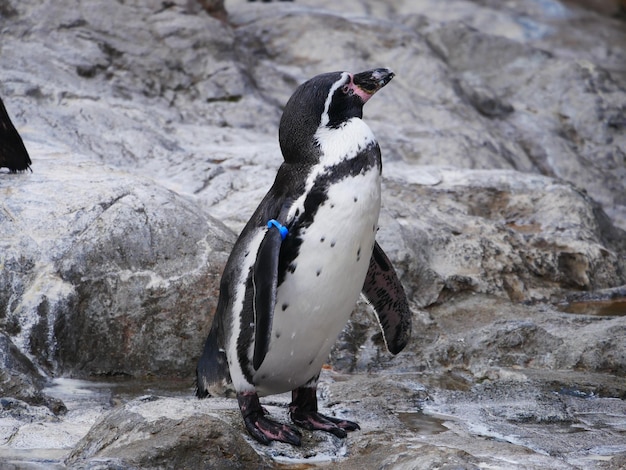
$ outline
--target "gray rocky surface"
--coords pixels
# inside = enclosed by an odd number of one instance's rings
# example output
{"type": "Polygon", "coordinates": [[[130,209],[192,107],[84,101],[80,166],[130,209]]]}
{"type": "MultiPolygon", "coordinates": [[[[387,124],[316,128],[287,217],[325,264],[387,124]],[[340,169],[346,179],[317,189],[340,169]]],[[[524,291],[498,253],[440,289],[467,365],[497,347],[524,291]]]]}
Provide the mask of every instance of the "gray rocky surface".
{"type": "MultiPolygon", "coordinates": [[[[0,463],[6,468],[261,468],[311,466],[334,468],[420,468],[619,469],[626,463],[626,351],[623,340],[626,333],[626,33],[615,2],[454,0],[243,2],[223,2],[173,1],[0,0],[0,95],[33,160],[32,173],[0,174],[0,463]],[[246,436],[235,402],[193,399],[192,374],[215,307],[220,273],[237,234],[272,181],[281,159],[276,133],[282,107],[297,84],[318,73],[336,69],[361,70],[387,65],[397,73],[392,84],[366,106],[365,117],[380,141],[384,162],[383,206],[378,239],[395,264],[411,300],[414,316],[413,340],[404,352],[391,358],[365,305],[359,305],[331,356],[319,394],[324,411],[357,419],[363,428],[345,440],[305,431],[303,448],[258,445],[246,436]],[[119,376],[133,385],[132,392],[117,393],[119,376]],[[583,306],[583,313],[566,313],[572,300],[583,306]],[[174,394],[166,386],[172,377],[178,380],[174,394]],[[212,17],[204,10],[208,5],[221,11],[212,17]]],[[[286,422],[286,395],[264,400],[270,412],[286,422]]]]}
{"type": "Polygon", "coordinates": [[[93,426],[87,436],[79,442],[66,461],[69,466],[75,468],[92,468],[94,462],[105,467],[164,468],[207,468],[234,469],[269,468],[269,459],[257,454],[242,436],[241,430],[234,424],[233,416],[239,413],[232,400],[221,406],[208,407],[206,402],[147,396],[143,396],[111,412],[93,426]],[[225,418],[230,425],[224,425],[225,418]]]}
{"type": "Polygon", "coordinates": [[[39,159],[39,170],[19,180],[1,181],[0,188],[10,194],[3,200],[1,216],[3,229],[2,250],[4,268],[0,274],[5,309],[0,316],[2,328],[13,337],[16,344],[50,374],[79,376],[120,375],[142,376],[147,374],[186,375],[189,361],[202,346],[201,337],[207,323],[207,313],[215,307],[220,273],[233,239],[232,233],[183,198],[152,181],[94,163],[74,161],[70,172],[59,159],[39,159]]]}
{"type": "Polygon", "coordinates": [[[11,409],[17,400],[33,404],[46,406],[52,411],[59,413],[67,411],[62,401],[53,399],[42,392],[47,379],[17,347],[6,334],[0,332],[0,359],[1,363],[0,374],[0,396],[10,398],[2,403],[2,407],[11,409]]]}

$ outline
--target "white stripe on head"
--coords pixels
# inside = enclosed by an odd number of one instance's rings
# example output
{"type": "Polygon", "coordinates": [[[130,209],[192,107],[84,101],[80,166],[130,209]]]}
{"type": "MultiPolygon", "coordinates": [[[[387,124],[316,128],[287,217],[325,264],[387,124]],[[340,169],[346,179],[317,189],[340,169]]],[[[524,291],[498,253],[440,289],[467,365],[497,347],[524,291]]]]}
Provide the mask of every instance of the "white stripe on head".
{"type": "Polygon", "coordinates": [[[351,81],[351,75],[347,72],[341,72],[341,78],[334,83],[330,89],[325,101],[324,110],[322,114],[320,123],[320,127],[325,127],[328,123],[330,119],[328,113],[331,102],[334,94],[337,89],[345,84],[347,79],[351,81]]]}
{"type": "Polygon", "coordinates": [[[355,117],[349,119],[342,124],[341,128],[335,129],[327,127],[330,120],[329,109],[335,92],[342,86],[347,86],[360,96],[361,90],[353,84],[353,75],[347,72],[342,72],[340,77],[330,88],[324,104],[324,109],[320,119],[320,124],[314,135],[314,139],[321,151],[320,162],[312,167],[307,177],[303,194],[294,201],[289,210],[286,223],[290,223],[295,217],[297,213],[304,213],[304,202],[319,175],[326,172],[328,168],[345,160],[355,157],[358,153],[369,145],[376,142],[376,138],[370,128],[362,119],[355,117]]]}

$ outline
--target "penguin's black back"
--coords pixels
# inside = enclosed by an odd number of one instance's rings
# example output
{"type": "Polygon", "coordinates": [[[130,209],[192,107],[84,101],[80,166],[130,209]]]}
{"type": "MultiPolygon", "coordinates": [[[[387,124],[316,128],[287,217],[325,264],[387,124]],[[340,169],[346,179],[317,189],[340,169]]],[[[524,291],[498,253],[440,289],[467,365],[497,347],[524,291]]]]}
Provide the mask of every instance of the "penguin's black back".
{"type": "Polygon", "coordinates": [[[29,155],[19,134],[12,123],[2,100],[0,98],[0,167],[7,167],[13,173],[29,169],[32,162],[29,155]]]}

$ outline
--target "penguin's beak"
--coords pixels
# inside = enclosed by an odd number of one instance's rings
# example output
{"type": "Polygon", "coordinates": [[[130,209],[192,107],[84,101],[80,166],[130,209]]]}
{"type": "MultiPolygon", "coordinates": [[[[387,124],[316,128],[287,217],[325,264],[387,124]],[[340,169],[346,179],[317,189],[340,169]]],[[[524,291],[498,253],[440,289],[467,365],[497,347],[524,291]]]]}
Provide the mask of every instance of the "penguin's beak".
{"type": "Polygon", "coordinates": [[[394,72],[387,68],[380,68],[366,71],[353,75],[353,84],[370,97],[387,84],[395,76],[394,72]]]}

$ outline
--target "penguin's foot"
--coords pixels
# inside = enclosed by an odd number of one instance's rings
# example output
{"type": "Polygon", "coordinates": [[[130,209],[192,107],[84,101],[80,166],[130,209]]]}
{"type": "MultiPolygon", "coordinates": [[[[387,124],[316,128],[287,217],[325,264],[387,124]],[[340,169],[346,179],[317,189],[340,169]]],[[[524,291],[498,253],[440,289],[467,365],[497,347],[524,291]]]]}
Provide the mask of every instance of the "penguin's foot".
{"type": "Polygon", "coordinates": [[[289,407],[291,419],[297,425],[309,430],[321,430],[332,434],[340,438],[344,438],[348,435],[346,431],[354,431],[360,429],[359,425],[354,422],[342,419],[335,418],[318,413],[317,406],[316,387],[300,387],[292,392],[292,402],[289,407]]]}
{"type": "Polygon", "coordinates": [[[359,425],[354,422],[342,419],[339,419],[321,414],[317,412],[291,410],[290,407],[291,414],[291,418],[294,423],[299,426],[309,430],[319,430],[328,432],[340,438],[344,438],[348,435],[346,431],[352,431],[360,429],[359,425]]]}
{"type": "Polygon", "coordinates": [[[265,417],[267,412],[260,404],[258,395],[254,392],[237,393],[237,396],[239,405],[244,421],[245,426],[252,437],[262,444],[268,445],[273,441],[279,441],[298,446],[301,446],[301,433],[296,429],[288,425],[275,422],[265,417]]]}

